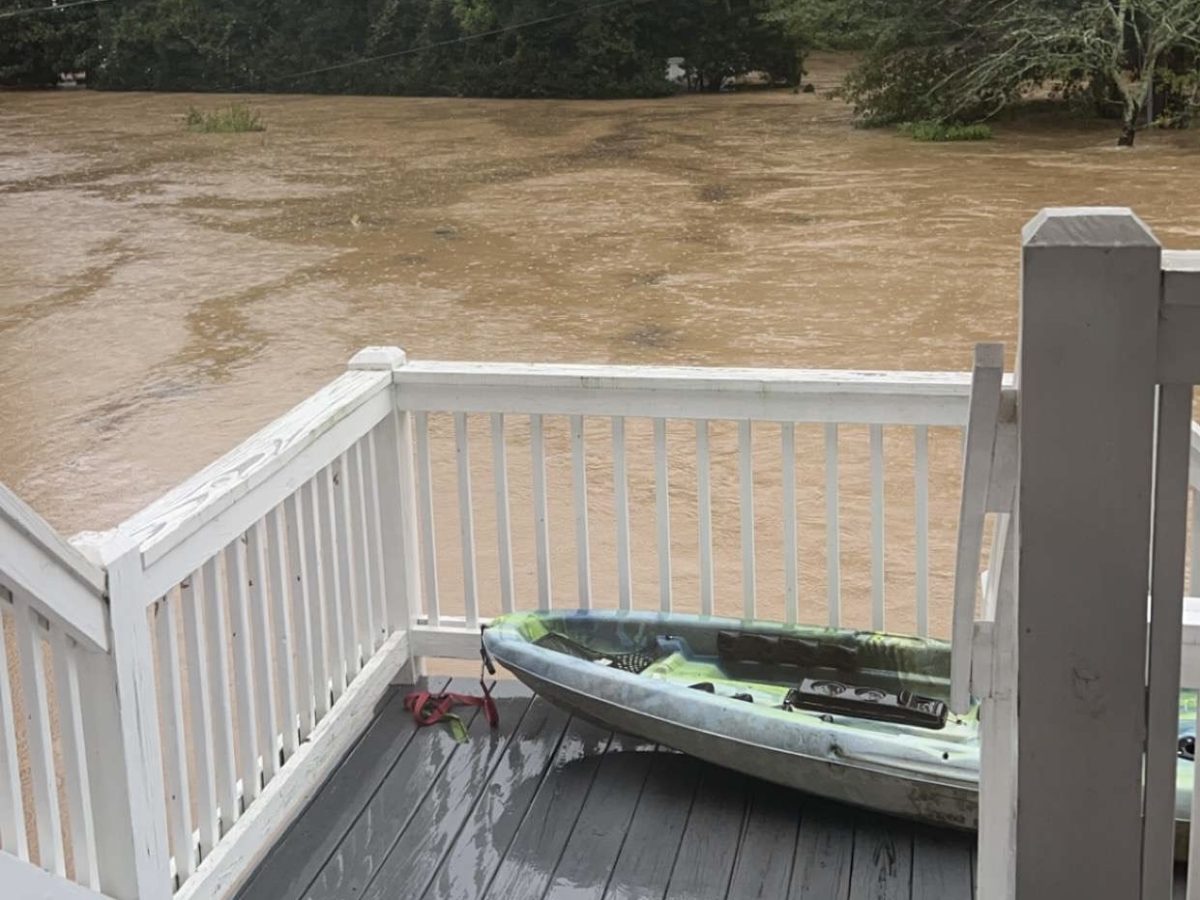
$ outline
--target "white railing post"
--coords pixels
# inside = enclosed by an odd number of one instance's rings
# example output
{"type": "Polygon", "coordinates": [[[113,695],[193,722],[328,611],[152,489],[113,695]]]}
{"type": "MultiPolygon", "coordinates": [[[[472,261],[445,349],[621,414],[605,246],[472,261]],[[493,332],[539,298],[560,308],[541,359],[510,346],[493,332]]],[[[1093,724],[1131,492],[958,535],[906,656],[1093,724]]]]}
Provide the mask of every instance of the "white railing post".
{"type": "Polygon", "coordinates": [[[985,662],[974,656],[972,664],[989,666],[990,690],[980,701],[980,809],[978,831],[977,871],[978,900],[1009,900],[1014,896],[1015,860],[1015,833],[1017,801],[1016,626],[1013,591],[1015,546],[1015,529],[1012,515],[1002,515],[997,522],[992,548],[985,611],[991,625],[991,652],[985,662]]]}
{"type": "MultiPolygon", "coordinates": [[[[111,627],[111,676],[103,672],[89,673],[82,680],[84,711],[92,720],[88,725],[104,738],[93,742],[99,754],[89,758],[99,776],[92,781],[102,795],[92,798],[98,823],[97,844],[102,867],[113,865],[117,896],[149,900],[172,896],[162,761],[151,630],[147,616],[148,601],[141,586],[142,562],[136,545],[107,563],[111,627]],[[112,846],[133,856],[117,856],[107,847],[112,846]]],[[[113,893],[102,872],[102,885],[107,893],[113,893]]]]}
{"type": "MultiPolygon", "coordinates": [[[[413,429],[411,412],[396,408],[393,402],[393,412],[380,426],[378,434],[382,437],[376,446],[379,486],[379,507],[385,604],[389,631],[406,631],[410,636],[410,651],[408,661],[395,679],[402,683],[413,683],[420,674],[421,661],[411,656],[411,643],[420,597],[420,553],[417,516],[417,494],[413,458],[413,429]]],[[[353,370],[398,371],[406,365],[406,354],[402,349],[393,347],[368,347],[356,354],[348,365],[353,370]]]]}
{"type": "Polygon", "coordinates": [[[1018,733],[1015,894],[1021,900],[1069,896],[1119,900],[1139,896],[1146,669],[1145,620],[1148,583],[1155,374],[1161,247],[1142,222],[1127,209],[1044,210],[1025,227],[1022,272],[1017,523],[1018,733]]]}

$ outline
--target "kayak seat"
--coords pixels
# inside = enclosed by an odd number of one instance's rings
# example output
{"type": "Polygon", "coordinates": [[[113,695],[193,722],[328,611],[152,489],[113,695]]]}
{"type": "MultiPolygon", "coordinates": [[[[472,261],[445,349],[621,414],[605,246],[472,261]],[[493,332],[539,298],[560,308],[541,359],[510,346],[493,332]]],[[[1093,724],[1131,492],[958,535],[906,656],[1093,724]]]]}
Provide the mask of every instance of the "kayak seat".
{"type": "Polygon", "coordinates": [[[939,730],[945,726],[949,709],[943,701],[902,690],[894,693],[874,686],[853,685],[826,679],[805,678],[798,687],[791,690],[784,703],[787,707],[811,710],[831,714],[838,714],[939,730]]]}
{"type": "Polygon", "coordinates": [[[726,630],[718,632],[717,639],[718,657],[724,663],[754,663],[768,665],[853,671],[859,669],[858,648],[834,643],[783,636],[750,633],[741,631],[726,630]]]}
{"type": "Polygon", "coordinates": [[[533,642],[536,646],[578,658],[594,662],[634,674],[639,674],[659,659],[660,655],[656,646],[624,653],[605,653],[589,647],[564,635],[553,632],[548,632],[533,642]]]}

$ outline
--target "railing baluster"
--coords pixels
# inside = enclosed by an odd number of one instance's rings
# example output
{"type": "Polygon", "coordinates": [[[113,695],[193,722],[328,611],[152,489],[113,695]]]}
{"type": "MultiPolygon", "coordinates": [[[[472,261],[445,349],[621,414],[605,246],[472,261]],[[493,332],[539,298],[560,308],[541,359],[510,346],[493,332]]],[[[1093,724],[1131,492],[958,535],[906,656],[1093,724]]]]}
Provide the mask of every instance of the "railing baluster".
{"type": "Polygon", "coordinates": [[[259,771],[257,730],[258,726],[258,715],[253,667],[253,654],[245,554],[245,538],[241,536],[228,545],[224,551],[227,587],[230,604],[230,616],[233,633],[233,665],[237,712],[236,729],[243,810],[261,793],[259,771]]]}
{"type": "Polygon", "coordinates": [[[5,620],[19,631],[20,626],[15,609],[10,617],[4,615],[3,606],[11,602],[11,597],[4,588],[0,588],[0,849],[28,862],[29,854],[20,773],[20,762],[16,742],[15,698],[11,681],[5,631],[5,620]]]}
{"type": "Polygon", "coordinates": [[[838,477],[838,426],[834,423],[825,425],[825,467],[827,594],[829,625],[833,627],[840,627],[840,543],[838,477]]]}
{"type": "MultiPolygon", "coordinates": [[[[1155,442],[1152,525],[1149,634],[1147,653],[1145,712],[1146,738],[1143,776],[1142,871],[1142,898],[1165,897],[1172,893],[1179,730],[1179,705],[1183,628],[1181,610],[1186,560],[1187,505],[1193,389],[1191,385],[1162,385],[1159,390],[1155,442]]],[[[998,562],[990,561],[993,573],[999,570],[998,562]]]]}
{"type": "Polygon", "coordinates": [[[468,626],[473,628],[478,625],[478,600],[476,578],[474,525],[471,482],[469,437],[465,413],[456,413],[454,417],[458,484],[459,515],[465,615],[468,626]]]}
{"type": "Polygon", "coordinates": [[[795,425],[789,422],[781,424],[782,506],[783,540],[784,559],[785,621],[793,625],[798,619],[798,564],[795,464],[795,425]]]}
{"type": "Polygon", "coordinates": [[[187,765],[187,747],[184,726],[182,685],[175,598],[169,594],[151,607],[155,625],[155,642],[157,647],[159,720],[164,733],[162,746],[166,780],[165,784],[170,830],[168,837],[178,879],[182,882],[194,871],[196,862],[193,841],[190,783],[187,765]]]}
{"type": "Polygon", "coordinates": [[[756,616],[756,571],[754,535],[752,424],[749,419],[739,421],[739,470],[743,603],[743,617],[749,619],[756,616]]]}
{"type": "Polygon", "coordinates": [[[872,629],[882,631],[885,627],[884,586],[884,481],[883,458],[883,433],[881,425],[870,425],[871,541],[872,609],[872,629]]]}
{"type": "Polygon", "coordinates": [[[632,609],[632,584],[627,465],[626,460],[625,421],[623,417],[614,417],[612,421],[614,481],[614,513],[617,531],[618,597],[620,609],[632,609]]]}
{"type": "Polygon", "coordinates": [[[711,496],[710,477],[709,420],[696,420],[697,458],[697,491],[699,547],[699,581],[701,613],[705,615],[712,615],[714,607],[713,597],[714,581],[712,549],[711,496]]]}
{"type": "Polygon", "coordinates": [[[273,638],[274,646],[275,677],[278,692],[279,726],[283,756],[286,761],[298,748],[298,718],[296,696],[295,633],[292,617],[292,592],[295,586],[288,567],[286,535],[283,519],[285,512],[281,506],[268,512],[265,520],[268,584],[271,600],[271,615],[274,626],[273,638]]]}
{"type": "MultiPolygon", "coordinates": [[[[382,498],[385,492],[385,480],[381,477],[379,455],[375,442],[390,433],[394,435],[394,422],[390,416],[366,437],[363,459],[364,504],[367,526],[367,562],[372,596],[375,602],[373,617],[375,628],[371,636],[370,651],[372,655],[390,634],[386,568],[390,553],[400,553],[399,548],[385,547],[382,536],[384,514],[381,508],[382,498]]],[[[395,627],[402,630],[408,627],[406,622],[396,622],[395,627]]],[[[401,591],[399,576],[396,580],[396,591],[401,591]]],[[[398,497],[392,496],[392,501],[398,501],[398,497]]]]}
{"type": "Polygon", "coordinates": [[[666,419],[656,418],[654,424],[656,512],[660,594],[660,610],[669,613],[672,609],[671,535],[669,505],[669,459],[667,453],[666,430],[666,419]]]}
{"type": "MultiPolygon", "coordinates": [[[[928,568],[929,564],[928,543],[929,522],[928,511],[929,479],[928,448],[928,426],[916,426],[915,432],[915,578],[917,633],[923,637],[928,635],[928,568]]],[[[993,566],[998,567],[1000,561],[994,561],[993,566]]]]}
{"type": "Polygon", "coordinates": [[[1191,534],[1190,538],[1191,550],[1190,555],[1191,567],[1189,583],[1189,596],[1200,596],[1200,490],[1192,489],[1190,492],[1192,504],[1191,511],[1191,534]]]}
{"type": "MultiPolygon", "coordinates": [[[[409,632],[420,610],[421,599],[419,563],[419,541],[417,524],[415,478],[413,472],[412,415],[393,413],[376,428],[371,445],[376,467],[375,471],[379,490],[377,500],[378,524],[378,551],[381,565],[382,599],[386,613],[382,621],[386,623],[381,640],[395,632],[409,632]]],[[[399,677],[411,682],[416,676],[412,658],[399,677]]]]}
{"type": "Polygon", "coordinates": [[[101,889],[95,837],[95,824],[91,799],[91,779],[87,764],[86,741],[76,653],[81,652],[59,627],[50,633],[59,714],[65,789],[74,869],[74,881],[97,891],[101,889]]]}
{"type": "Polygon", "coordinates": [[[345,669],[345,680],[347,684],[356,676],[362,665],[362,652],[359,642],[359,571],[356,565],[355,547],[356,539],[353,529],[354,515],[351,505],[353,475],[350,471],[349,452],[344,452],[331,466],[331,479],[334,537],[337,550],[337,564],[340,614],[339,631],[342,640],[345,669]]]}
{"type": "Polygon", "coordinates": [[[228,578],[224,585],[219,577],[217,556],[206,561],[202,569],[203,603],[198,606],[202,608],[205,630],[206,666],[212,700],[212,746],[214,756],[217,796],[221,811],[221,833],[227,832],[240,816],[237,786],[237,772],[234,744],[234,707],[230,693],[231,675],[231,663],[228,643],[230,632],[226,601],[228,578]]]}
{"type": "Polygon", "coordinates": [[[491,416],[491,430],[496,511],[500,591],[502,611],[506,613],[514,611],[514,587],[507,468],[507,457],[503,414],[494,412],[491,416]]]}
{"type": "Polygon", "coordinates": [[[261,519],[247,533],[248,580],[254,663],[254,683],[257,694],[256,705],[259,714],[257,721],[257,740],[262,759],[264,784],[270,781],[280,767],[279,750],[281,726],[276,698],[275,670],[272,664],[273,624],[269,615],[271,602],[266,554],[266,540],[264,523],[261,519]]]}
{"type": "Polygon", "coordinates": [[[572,472],[577,559],[578,599],[580,608],[591,609],[591,594],[590,547],[588,511],[586,455],[584,436],[584,418],[578,415],[571,417],[572,472]]]}
{"type": "Polygon", "coordinates": [[[311,649],[313,725],[330,709],[332,676],[327,603],[324,598],[325,584],[324,563],[321,550],[323,542],[321,538],[322,525],[319,514],[320,504],[318,494],[322,491],[319,474],[301,488],[296,526],[303,538],[302,557],[305,561],[305,570],[301,573],[305,579],[304,598],[308,605],[308,618],[311,631],[310,644],[311,649]]]}
{"type": "Polygon", "coordinates": [[[344,597],[341,590],[341,578],[338,555],[338,530],[336,510],[340,504],[334,494],[332,465],[321,470],[316,477],[317,520],[320,528],[320,553],[324,618],[322,623],[331,684],[331,702],[335,702],[342,694],[348,681],[343,606],[344,597]]]}
{"type": "Polygon", "coordinates": [[[344,454],[347,464],[348,532],[351,537],[351,556],[356,590],[352,605],[356,612],[355,626],[353,632],[360,657],[358,668],[373,655],[375,631],[375,603],[371,573],[373,558],[370,547],[365,489],[366,475],[362,448],[369,440],[369,432],[344,454]]]}
{"type": "MultiPolygon", "coordinates": [[[[1200,896],[1200,827],[1191,827],[1190,822],[1200,822],[1200,791],[1195,788],[1200,782],[1200,756],[1192,764],[1193,788],[1190,807],[1186,886],[1185,900],[1197,900],[1200,896]]],[[[1198,706],[1197,713],[1190,724],[1196,729],[1195,733],[1200,735],[1200,706],[1198,706]]]]}
{"type": "Polygon", "coordinates": [[[196,824],[198,828],[201,860],[207,856],[220,838],[216,771],[213,746],[214,730],[210,684],[209,657],[204,626],[204,603],[209,600],[204,591],[202,573],[197,571],[180,585],[180,599],[188,674],[189,710],[192,724],[193,744],[192,750],[195,767],[196,824]]]}
{"type": "Polygon", "coordinates": [[[65,856],[61,828],[61,817],[57,796],[51,720],[47,692],[45,661],[41,647],[44,629],[40,622],[41,617],[18,596],[16,602],[16,620],[20,657],[20,667],[27,723],[28,758],[31,772],[40,864],[43,869],[65,877],[65,856]]]}
{"type": "Polygon", "coordinates": [[[539,610],[549,610],[552,605],[552,594],[551,590],[545,456],[543,419],[539,413],[530,417],[534,525],[537,568],[539,610]]]}
{"type": "Polygon", "coordinates": [[[419,513],[421,536],[421,549],[424,579],[424,592],[427,603],[426,609],[429,625],[437,627],[440,623],[440,607],[437,572],[434,513],[432,493],[432,480],[428,430],[428,415],[424,412],[416,412],[415,419],[417,467],[416,475],[419,500],[419,513]]]}

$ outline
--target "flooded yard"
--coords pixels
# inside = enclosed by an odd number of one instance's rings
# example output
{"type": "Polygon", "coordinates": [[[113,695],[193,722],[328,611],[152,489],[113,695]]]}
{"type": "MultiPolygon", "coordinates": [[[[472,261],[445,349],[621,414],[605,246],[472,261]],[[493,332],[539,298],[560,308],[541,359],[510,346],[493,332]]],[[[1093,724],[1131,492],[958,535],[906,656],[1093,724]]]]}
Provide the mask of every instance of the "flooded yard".
{"type": "MultiPolygon", "coordinates": [[[[189,106],[213,107],[224,97],[164,94],[0,93],[0,477],[63,531],[107,528],[222,453],[337,374],[363,344],[397,344],[415,358],[937,370],[967,368],[974,341],[1015,339],[1020,226],[1046,205],[1131,205],[1171,248],[1200,248],[1200,133],[1143,134],[1134,151],[1117,151],[1113,124],[1035,118],[998,127],[995,141],[922,145],[889,131],[855,130],[846,106],[825,96],[844,64],[822,56],[810,63],[818,93],[763,92],[641,101],[591,102],[283,96],[244,97],[268,122],[263,134],[195,135],[181,125],[189,106]]],[[[933,440],[933,615],[944,624],[956,503],[957,437],[949,432],[933,440]]],[[[845,559],[865,555],[866,428],[843,435],[845,559]]],[[[737,562],[736,432],[714,434],[714,506],[719,552],[737,562]]],[[[911,436],[889,435],[888,523],[911,530],[911,436]]],[[[800,522],[819,529],[823,511],[817,435],[798,440],[800,485],[812,484],[800,522]]],[[[652,523],[652,469],[631,464],[634,530],[652,523]]],[[[552,477],[569,477],[569,443],[564,423],[549,428],[552,477]]],[[[687,492],[673,499],[680,547],[695,546],[687,492]]],[[[439,430],[449,511],[454,515],[452,433],[439,430]]],[[[686,424],[678,422],[672,464],[695,465],[686,424]]],[[[759,581],[774,585],[780,560],[764,541],[759,581]]],[[[607,424],[595,421],[589,440],[602,467],[607,424]]],[[[719,583],[726,612],[741,607],[736,586],[719,583]]],[[[611,555],[612,535],[595,533],[595,556],[611,555]]],[[[680,597],[692,598],[694,573],[678,572],[680,597]]],[[[777,439],[764,429],[755,449],[769,456],[777,439]]],[[[912,590],[901,564],[888,591],[912,590]]],[[[631,445],[649,442],[649,425],[630,431],[631,445]]],[[[761,507],[764,528],[778,528],[776,510],[761,507]]],[[[653,553],[634,563],[653,580],[653,553]]],[[[819,579],[819,566],[802,564],[802,579],[819,579]]],[[[596,504],[613,502],[598,476],[596,504]]],[[[515,461],[515,497],[528,486],[515,461]]],[[[568,586],[574,576],[566,563],[554,573],[568,586]]],[[[514,499],[514,532],[525,511],[514,499]]]]}

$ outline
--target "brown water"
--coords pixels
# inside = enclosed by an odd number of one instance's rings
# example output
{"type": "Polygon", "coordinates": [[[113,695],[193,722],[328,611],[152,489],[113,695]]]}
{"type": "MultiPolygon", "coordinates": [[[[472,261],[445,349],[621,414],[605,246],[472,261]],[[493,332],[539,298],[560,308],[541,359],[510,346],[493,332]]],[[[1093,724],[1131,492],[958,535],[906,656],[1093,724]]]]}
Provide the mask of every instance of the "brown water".
{"type": "MultiPolygon", "coordinates": [[[[1035,120],[1000,128],[994,142],[920,145],[887,131],[855,130],[845,105],[818,94],[758,93],[620,102],[497,101],[336,97],[248,97],[270,126],[262,135],[199,135],[183,130],[188,105],[215,106],[218,97],[61,92],[0,95],[0,477],[64,531],[108,527],[208,462],[338,373],[355,350],[366,344],[402,344],[412,357],[963,370],[973,341],[1015,337],[1019,228],[1041,205],[1133,205],[1168,247],[1200,247],[1200,133],[1146,134],[1134,151],[1117,151],[1112,124],[1035,120]]],[[[826,56],[812,63],[818,89],[831,88],[844,63],[826,56]]],[[[953,477],[956,454],[935,448],[935,475],[953,477]]],[[[952,497],[934,511],[953,516],[952,497]]]]}

